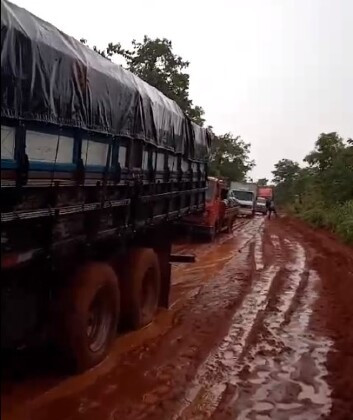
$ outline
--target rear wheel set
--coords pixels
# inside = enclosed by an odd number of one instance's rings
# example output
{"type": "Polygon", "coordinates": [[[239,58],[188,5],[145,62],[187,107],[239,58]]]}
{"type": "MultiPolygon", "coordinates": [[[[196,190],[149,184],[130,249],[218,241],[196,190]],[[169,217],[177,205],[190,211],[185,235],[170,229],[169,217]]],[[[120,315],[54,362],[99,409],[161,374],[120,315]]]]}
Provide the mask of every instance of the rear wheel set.
{"type": "Polygon", "coordinates": [[[54,325],[54,336],[59,347],[75,371],[83,371],[97,364],[105,358],[115,337],[118,324],[121,319],[132,328],[138,328],[151,322],[158,308],[161,283],[158,257],[152,249],[138,248],[131,251],[120,263],[114,264],[115,270],[109,263],[88,263],[78,268],[69,280],[67,286],[62,289],[56,303],[56,313],[54,325]]]}

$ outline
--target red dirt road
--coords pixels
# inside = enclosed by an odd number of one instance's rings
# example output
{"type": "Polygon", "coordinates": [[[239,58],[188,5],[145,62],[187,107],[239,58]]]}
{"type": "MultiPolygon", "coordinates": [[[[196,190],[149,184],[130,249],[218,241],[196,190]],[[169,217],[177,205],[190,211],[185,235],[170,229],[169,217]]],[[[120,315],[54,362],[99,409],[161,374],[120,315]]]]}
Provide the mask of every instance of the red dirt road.
{"type": "Polygon", "coordinates": [[[302,420],[321,419],[346,420],[353,419],[353,250],[340,244],[327,235],[315,232],[295,221],[281,219],[268,221],[259,217],[252,220],[239,220],[231,234],[220,235],[214,244],[187,244],[176,247],[181,252],[194,252],[198,258],[196,264],[175,266],[173,274],[172,307],[158,314],[156,321],[141,331],[126,334],[118,338],[110,355],[101,365],[79,376],[63,378],[50,366],[40,369],[41,361],[36,358],[31,369],[19,379],[5,381],[2,388],[2,416],[4,420],[33,419],[67,420],[178,419],[186,420],[211,419],[298,419],[302,420]]]}

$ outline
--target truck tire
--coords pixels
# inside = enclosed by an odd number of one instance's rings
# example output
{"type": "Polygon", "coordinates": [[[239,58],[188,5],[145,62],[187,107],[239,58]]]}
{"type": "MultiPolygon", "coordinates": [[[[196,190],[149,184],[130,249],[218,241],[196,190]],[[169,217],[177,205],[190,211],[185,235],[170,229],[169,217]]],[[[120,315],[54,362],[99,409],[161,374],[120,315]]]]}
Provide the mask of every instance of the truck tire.
{"type": "Polygon", "coordinates": [[[58,342],[60,348],[72,364],[75,371],[83,371],[101,362],[105,357],[114,339],[118,323],[120,308],[120,294],[117,276],[108,264],[100,263],[89,263],[78,269],[62,292],[59,299],[58,342]]]}
{"type": "Polygon", "coordinates": [[[137,248],[131,250],[126,258],[122,260],[118,269],[121,280],[122,304],[122,318],[125,325],[136,330],[150,323],[153,319],[159,305],[159,301],[161,286],[161,278],[158,258],[153,249],[147,248],[137,248]]]}
{"type": "Polygon", "coordinates": [[[207,239],[209,242],[213,242],[214,241],[217,234],[216,227],[217,226],[212,226],[214,227],[211,227],[209,231],[207,233],[207,239]]]}

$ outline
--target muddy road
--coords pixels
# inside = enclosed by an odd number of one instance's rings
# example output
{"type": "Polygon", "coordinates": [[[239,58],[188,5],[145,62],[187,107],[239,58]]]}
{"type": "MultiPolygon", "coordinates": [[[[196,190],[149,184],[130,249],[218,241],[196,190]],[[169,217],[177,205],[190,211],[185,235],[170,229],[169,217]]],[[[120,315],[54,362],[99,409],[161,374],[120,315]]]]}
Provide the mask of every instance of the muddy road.
{"type": "Polygon", "coordinates": [[[128,333],[118,337],[110,356],[99,366],[79,376],[65,378],[47,354],[30,357],[17,366],[17,373],[4,380],[2,391],[2,419],[7,420],[24,419],[49,420],[192,419],[347,419],[353,419],[353,251],[323,233],[315,232],[297,222],[281,219],[268,221],[261,217],[250,220],[238,220],[231,234],[221,234],[213,244],[183,244],[176,247],[180,253],[196,253],[197,262],[190,265],[178,265],[173,268],[172,304],[170,310],[161,310],[154,323],[140,331],[128,333]]]}

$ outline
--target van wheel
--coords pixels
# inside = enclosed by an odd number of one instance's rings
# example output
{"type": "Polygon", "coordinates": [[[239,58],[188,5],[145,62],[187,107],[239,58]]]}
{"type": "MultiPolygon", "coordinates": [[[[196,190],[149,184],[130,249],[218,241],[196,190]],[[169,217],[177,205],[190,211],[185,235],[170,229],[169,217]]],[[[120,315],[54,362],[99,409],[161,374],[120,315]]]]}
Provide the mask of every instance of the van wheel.
{"type": "Polygon", "coordinates": [[[145,248],[138,248],[130,251],[127,257],[119,265],[118,269],[121,277],[122,305],[122,318],[126,325],[134,329],[137,329],[150,323],[153,319],[158,307],[161,284],[160,270],[158,258],[153,249],[145,248]]]}
{"type": "Polygon", "coordinates": [[[120,296],[118,280],[113,270],[108,264],[98,263],[90,263],[78,269],[62,292],[58,302],[57,336],[59,346],[77,371],[83,371],[99,363],[104,359],[115,336],[118,322],[120,305],[120,296]]]}

